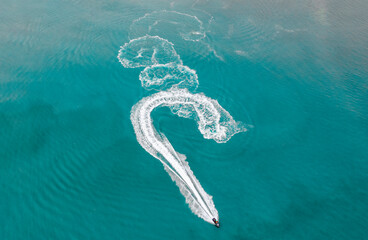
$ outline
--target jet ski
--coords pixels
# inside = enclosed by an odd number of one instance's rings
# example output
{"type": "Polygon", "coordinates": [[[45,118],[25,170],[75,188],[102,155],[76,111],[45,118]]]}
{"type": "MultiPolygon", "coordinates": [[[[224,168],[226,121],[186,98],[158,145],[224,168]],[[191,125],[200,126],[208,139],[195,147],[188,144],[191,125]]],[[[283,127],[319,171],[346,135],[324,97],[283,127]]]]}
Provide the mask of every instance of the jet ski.
{"type": "Polygon", "coordinates": [[[219,221],[218,221],[214,218],[211,220],[215,223],[214,224],[217,228],[221,228],[220,227],[219,221]]]}

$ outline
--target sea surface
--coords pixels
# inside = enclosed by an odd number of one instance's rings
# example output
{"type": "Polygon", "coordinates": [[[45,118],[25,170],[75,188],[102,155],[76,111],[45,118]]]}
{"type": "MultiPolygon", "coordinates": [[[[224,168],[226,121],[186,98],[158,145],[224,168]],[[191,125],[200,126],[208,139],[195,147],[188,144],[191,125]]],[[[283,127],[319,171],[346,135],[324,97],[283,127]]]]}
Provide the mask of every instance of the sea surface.
{"type": "Polygon", "coordinates": [[[212,239],[359,240],[368,240],[368,0],[246,1],[210,1],[76,0],[48,1],[2,0],[0,14],[0,240],[31,239],[212,239]],[[121,46],[145,35],[158,36],[172,43],[185,66],[196,72],[199,86],[193,90],[217,101],[235,120],[245,123],[247,131],[237,133],[224,144],[203,137],[195,121],[174,115],[167,107],[155,109],[151,114],[156,131],[165,134],[176,151],[186,155],[189,166],[205,191],[212,196],[222,227],[218,229],[192,213],[180,192],[159,161],[145,151],[138,142],[130,117],[132,107],[143,98],[158,93],[142,87],[139,75],[144,68],[125,68],[117,58],[121,46]]]}

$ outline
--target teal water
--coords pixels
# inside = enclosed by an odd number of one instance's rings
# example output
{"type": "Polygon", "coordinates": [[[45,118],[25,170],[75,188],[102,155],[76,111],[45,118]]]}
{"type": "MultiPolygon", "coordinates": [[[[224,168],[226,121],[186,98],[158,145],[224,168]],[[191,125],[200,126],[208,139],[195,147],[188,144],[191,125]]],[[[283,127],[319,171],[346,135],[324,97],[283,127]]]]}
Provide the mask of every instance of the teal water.
{"type": "Polygon", "coordinates": [[[75,0],[53,2],[43,1],[3,0],[0,18],[0,239],[309,239],[366,239],[368,219],[368,66],[368,5],[366,1],[233,1],[81,1],[75,0]],[[216,100],[237,120],[255,126],[246,132],[236,134],[226,143],[221,144],[203,138],[193,120],[176,117],[165,107],[151,113],[156,129],[164,133],[178,152],[185,154],[191,168],[205,190],[212,196],[220,217],[221,228],[217,229],[193,214],[160,162],[147,153],[138,143],[130,119],[130,109],[141,99],[153,93],[142,88],[138,77],[143,68],[125,69],[116,58],[120,46],[145,33],[147,25],[131,24],[146,14],[164,9],[194,16],[201,21],[207,36],[197,42],[190,41],[179,32],[198,27],[195,19],[182,17],[164,20],[152,28],[151,33],[171,41],[185,65],[196,71],[199,84],[196,91],[216,100]]]}

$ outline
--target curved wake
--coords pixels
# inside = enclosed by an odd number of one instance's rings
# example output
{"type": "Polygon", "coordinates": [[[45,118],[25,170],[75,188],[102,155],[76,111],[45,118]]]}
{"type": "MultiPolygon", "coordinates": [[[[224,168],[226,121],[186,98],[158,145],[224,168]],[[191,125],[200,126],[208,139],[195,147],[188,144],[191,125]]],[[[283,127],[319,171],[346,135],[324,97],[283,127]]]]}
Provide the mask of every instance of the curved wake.
{"type": "Polygon", "coordinates": [[[145,14],[144,16],[134,20],[130,28],[130,37],[135,38],[146,34],[153,35],[159,34],[164,32],[168,34],[169,33],[175,33],[181,36],[184,40],[189,41],[198,41],[202,39],[206,36],[205,30],[202,22],[195,16],[174,11],[161,10],[163,11],[157,11],[145,14]]]}
{"type": "Polygon", "coordinates": [[[170,63],[168,64],[158,64],[151,66],[147,67],[140,73],[139,78],[143,87],[148,90],[157,89],[161,90],[175,86],[179,88],[186,88],[193,91],[197,89],[198,83],[198,77],[195,71],[186,66],[170,63]]]}
{"type": "Polygon", "coordinates": [[[176,52],[174,48],[172,43],[164,39],[157,36],[150,36],[146,35],[146,36],[131,40],[130,42],[125,44],[121,47],[119,51],[118,58],[120,62],[124,67],[129,68],[145,67],[150,66],[156,64],[161,64],[172,63],[183,64],[179,56],[176,52]]]}
{"type": "MultiPolygon", "coordinates": [[[[188,165],[185,155],[176,152],[164,134],[156,131],[151,118],[151,112],[157,107],[169,107],[173,114],[186,118],[191,118],[197,121],[199,131],[207,139],[212,139],[218,143],[225,143],[236,133],[248,131],[243,123],[234,121],[231,115],[214,100],[202,94],[194,94],[189,91],[196,91],[198,84],[198,77],[195,71],[184,65],[171,42],[158,36],[145,35],[131,40],[120,48],[118,58],[122,65],[127,68],[133,68],[144,67],[139,76],[142,86],[148,90],[155,90],[159,92],[144,98],[134,105],[131,111],[131,119],[137,139],[141,146],[154,157],[161,161],[165,169],[176,183],[190,208],[195,215],[214,225],[213,218],[220,220],[211,195],[206,193],[188,165]]],[[[197,17],[176,12],[162,11],[148,14],[134,21],[132,27],[138,28],[136,32],[152,33],[159,23],[166,22],[173,24],[181,24],[181,20],[190,20],[188,26],[182,24],[178,30],[181,37],[187,41],[198,41],[205,36],[202,25],[197,17]]]]}
{"type": "Polygon", "coordinates": [[[171,178],[175,181],[189,206],[194,213],[211,224],[213,218],[218,219],[218,213],[215,207],[211,196],[206,193],[194,175],[185,159],[185,155],[176,152],[165,136],[155,130],[150,114],[155,108],[163,106],[174,107],[179,108],[177,113],[180,113],[181,108],[194,110],[200,132],[208,139],[213,139],[217,142],[226,142],[231,136],[237,132],[246,130],[245,128],[239,127],[228,113],[214,100],[207,97],[202,94],[193,94],[185,90],[172,89],[169,91],[163,91],[142,99],[137,104],[133,106],[131,113],[131,119],[137,139],[141,146],[148,152],[163,163],[166,171],[170,174],[171,178]],[[225,117],[223,113],[227,113],[225,117]]]}

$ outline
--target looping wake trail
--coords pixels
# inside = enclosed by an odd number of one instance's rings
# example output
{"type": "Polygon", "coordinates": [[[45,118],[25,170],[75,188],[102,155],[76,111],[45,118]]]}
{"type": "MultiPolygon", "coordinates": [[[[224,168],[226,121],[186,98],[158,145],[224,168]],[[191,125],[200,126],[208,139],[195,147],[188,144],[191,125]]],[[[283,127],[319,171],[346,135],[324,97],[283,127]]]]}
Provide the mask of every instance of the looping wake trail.
{"type": "MultiPolygon", "coordinates": [[[[246,125],[240,122],[236,122],[228,112],[216,101],[200,93],[195,94],[190,92],[196,90],[198,86],[198,77],[195,71],[184,65],[174,48],[174,44],[160,36],[139,36],[122,46],[119,51],[118,58],[121,64],[127,68],[135,68],[144,67],[139,76],[142,85],[145,89],[160,91],[142,99],[132,107],[130,118],[139,144],[154,157],[162,162],[164,168],[176,183],[190,208],[195,215],[214,225],[212,218],[219,220],[218,212],[210,195],[206,193],[188,165],[185,155],[176,152],[164,134],[157,131],[154,127],[150,112],[159,107],[169,107],[173,114],[186,118],[190,118],[196,121],[200,132],[207,139],[212,139],[218,143],[225,143],[236,133],[247,131],[246,125]]],[[[148,14],[134,21],[131,27],[131,31],[135,30],[132,34],[156,32],[160,23],[167,22],[180,25],[177,33],[186,41],[198,41],[205,36],[202,23],[197,17],[182,13],[170,11],[162,11],[148,14]]]]}
{"type": "Polygon", "coordinates": [[[129,68],[145,67],[150,66],[157,64],[161,64],[172,63],[183,64],[179,56],[174,49],[173,44],[165,39],[161,38],[157,36],[149,36],[147,35],[139,38],[134,39],[127,43],[122,46],[119,51],[118,58],[120,62],[124,67],[129,68]]]}
{"type": "Polygon", "coordinates": [[[175,86],[178,88],[186,88],[192,91],[196,90],[198,86],[198,77],[195,71],[186,66],[171,63],[167,64],[158,64],[151,66],[147,67],[140,73],[139,78],[143,87],[148,90],[157,89],[161,90],[169,88],[175,86]]]}
{"type": "Polygon", "coordinates": [[[240,131],[246,131],[246,129],[238,126],[227,112],[214,100],[209,98],[202,94],[193,94],[186,90],[171,89],[170,91],[163,91],[144,98],[134,105],[131,112],[131,119],[137,139],[141,146],[148,152],[163,163],[166,171],[170,174],[171,178],[175,181],[189,206],[194,213],[211,224],[213,218],[218,219],[218,213],[215,207],[211,196],[206,193],[194,175],[185,159],[185,155],[176,152],[168,140],[162,133],[158,133],[155,129],[150,115],[153,110],[158,107],[165,106],[170,107],[174,106],[180,109],[175,113],[182,116],[183,112],[180,111],[181,107],[187,109],[193,109],[197,120],[199,130],[206,139],[213,139],[217,142],[225,142],[230,139],[233,134],[240,131]],[[226,115],[224,119],[223,112],[226,115]]]}
{"type": "Polygon", "coordinates": [[[163,31],[168,32],[174,32],[182,37],[185,41],[198,41],[202,39],[206,36],[202,21],[201,21],[195,16],[174,11],[161,10],[163,11],[157,11],[145,14],[144,16],[134,20],[130,28],[130,37],[133,38],[148,34],[150,35],[154,35],[162,33],[163,31]],[[171,28],[168,31],[167,27],[171,28]]]}

